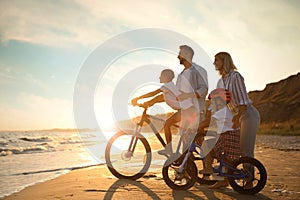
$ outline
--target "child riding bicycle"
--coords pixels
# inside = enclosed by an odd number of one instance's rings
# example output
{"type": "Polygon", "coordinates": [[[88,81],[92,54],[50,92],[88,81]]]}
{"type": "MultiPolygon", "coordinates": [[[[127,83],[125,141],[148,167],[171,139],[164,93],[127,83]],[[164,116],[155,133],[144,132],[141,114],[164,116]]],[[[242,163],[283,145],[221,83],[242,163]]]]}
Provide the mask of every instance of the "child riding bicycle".
{"type": "MultiPolygon", "coordinates": [[[[201,147],[205,156],[204,163],[204,169],[198,172],[204,174],[213,174],[213,168],[212,166],[213,158],[220,160],[222,153],[226,154],[226,159],[230,161],[237,160],[240,156],[240,136],[239,129],[233,129],[232,126],[233,125],[232,121],[233,115],[226,105],[229,103],[231,97],[229,91],[221,88],[217,88],[209,94],[208,98],[211,102],[210,106],[212,114],[210,121],[210,125],[201,147]]],[[[214,185],[209,188],[214,189],[229,186],[226,179],[223,181],[219,181],[214,185]]],[[[203,124],[208,123],[204,121],[200,122],[199,126],[206,126],[203,124]]]]}
{"type": "MultiPolygon", "coordinates": [[[[155,98],[149,101],[143,103],[144,106],[151,106],[156,103],[165,101],[169,106],[175,110],[180,111],[181,113],[180,129],[181,135],[185,135],[185,138],[193,136],[187,136],[186,130],[191,124],[195,124],[194,120],[197,120],[197,115],[194,108],[194,105],[191,99],[187,99],[180,101],[176,98],[182,93],[178,88],[172,81],[174,78],[174,72],[170,69],[166,69],[161,72],[160,79],[160,83],[165,83],[158,89],[153,91],[132,99],[131,102],[134,105],[136,105],[138,100],[151,97],[162,93],[164,98],[155,98]]],[[[158,151],[159,154],[164,155],[171,155],[173,151],[172,150],[171,140],[173,135],[165,133],[167,146],[166,144],[165,149],[158,151]]],[[[188,143],[188,141],[184,141],[184,143],[188,143]]]]}

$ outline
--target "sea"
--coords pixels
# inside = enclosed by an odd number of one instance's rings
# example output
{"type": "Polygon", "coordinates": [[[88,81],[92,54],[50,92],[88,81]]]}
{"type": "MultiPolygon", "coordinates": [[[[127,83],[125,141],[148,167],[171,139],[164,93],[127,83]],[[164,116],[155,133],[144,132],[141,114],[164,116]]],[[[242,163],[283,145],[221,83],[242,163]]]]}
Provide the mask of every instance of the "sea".
{"type": "Polygon", "coordinates": [[[115,133],[111,132],[106,133],[107,137],[95,131],[80,132],[72,131],[3,131],[0,134],[0,197],[3,197],[19,191],[28,186],[54,178],[75,169],[101,164],[105,164],[104,158],[105,146],[109,137],[115,133]],[[97,154],[91,153],[91,149],[98,149],[97,154]]]}
{"type": "MultiPolygon", "coordinates": [[[[100,133],[96,131],[83,131],[79,132],[73,131],[4,131],[0,132],[0,198],[12,194],[37,183],[52,179],[75,169],[91,166],[105,164],[105,147],[108,140],[115,132],[110,132],[100,133]]],[[[298,151],[300,148],[300,136],[286,136],[264,135],[258,135],[256,145],[259,146],[266,146],[277,149],[287,151],[298,151]]],[[[156,145],[150,142],[151,147],[156,145]]],[[[155,141],[156,139],[152,139],[150,136],[150,140],[155,141]]]]}

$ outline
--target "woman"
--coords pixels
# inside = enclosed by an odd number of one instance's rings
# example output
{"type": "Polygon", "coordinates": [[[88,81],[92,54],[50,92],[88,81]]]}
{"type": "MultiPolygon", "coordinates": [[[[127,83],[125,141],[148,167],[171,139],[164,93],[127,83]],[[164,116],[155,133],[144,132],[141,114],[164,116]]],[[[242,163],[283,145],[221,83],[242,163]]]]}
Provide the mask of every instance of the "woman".
{"type": "MultiPolygon", "coordinates": [[[[229,53],[225,52],[221,52],[216,54],[214,64],[216,69],[219,73],[221,75],[221,79],[218,81],[217,88],[224,88],[230,91],[232,99],[228,106],[234,114],[233,121],[233,129],[240,127],[240,136],[241,156],[254,157],[254,151],[256,136],[260,122],[260,117],[259,113],[253,105],[251,100],[250,100],[246,90],[244,79],[241,75],[237,70],[229,53]]],[[[251,187],[252,182],[248,182],[248,186],[251,187]]],[[[253,171],[253,169],[249,169],[249,170],[253,171]]]]}

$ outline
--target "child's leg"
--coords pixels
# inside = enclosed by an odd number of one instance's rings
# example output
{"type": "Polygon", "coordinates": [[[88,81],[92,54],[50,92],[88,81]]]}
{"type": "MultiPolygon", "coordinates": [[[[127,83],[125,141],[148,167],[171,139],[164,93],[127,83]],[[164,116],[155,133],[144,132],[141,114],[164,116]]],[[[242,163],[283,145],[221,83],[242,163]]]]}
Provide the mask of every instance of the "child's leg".
{"type": "Polygon", "coordinates": [[[171,143],[172,139],[171,126],[172,126],[179,122],[181,116],[180,111],[178,111],[166,120],[164,127],[164,131],[166,140],[166,144],[165,149],[158,151],[158,154],[163,155],[168,155],[172,154],[173,150],[172,149],[172,145],[171,143]]]}
{"type": "Polygon", "coordinates": [[[181,116],[181,112],[179,111],[177,112],[167,119],[164,126],[164,131],[166,140],[166,144],[167,144],[171,143],[172,139],[171,126],[172,126],[180,121],[181,116]]]}
{"type": "Polygon", "coordinates": [[[203,161],[204,163],[204,170],[201,170],[200,173],[205,174],[213,174],[213,169],[212,165],[213,161],[213,156],[212,158],[211,153],[210,153],[208,154],[207,154],[203,161]]]}

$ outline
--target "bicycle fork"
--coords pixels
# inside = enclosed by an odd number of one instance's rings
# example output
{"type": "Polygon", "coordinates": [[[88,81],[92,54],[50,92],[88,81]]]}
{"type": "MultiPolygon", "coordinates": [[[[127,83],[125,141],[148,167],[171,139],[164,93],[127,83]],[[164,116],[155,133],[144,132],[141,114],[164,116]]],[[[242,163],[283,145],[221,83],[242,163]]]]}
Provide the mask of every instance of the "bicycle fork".
{"type": "Polygon", "coordinates": [[[140,133],[142,127],[139,125],[137,125],[132,136],[128,149],[128,154],[129,152],[131,157],[132,156],[136,146],[138,139],[137,134],[140,133]]]}
{"type": "Polygon", "coordinates": [[[178,171],[178,173],[182,173],[187,162],[191,154],[192,153],[194,152],[197,153],[200,157],[202,160],[204,157],[201,153],[197,151],[196,147],[200,148],[201,151],[201,147],[193,142],[192,142],[190,146],[189,147],[188,151],[185,156],[183,161],[178,171]]]}

